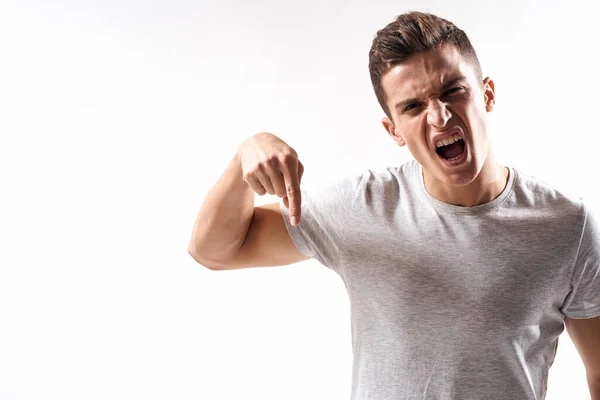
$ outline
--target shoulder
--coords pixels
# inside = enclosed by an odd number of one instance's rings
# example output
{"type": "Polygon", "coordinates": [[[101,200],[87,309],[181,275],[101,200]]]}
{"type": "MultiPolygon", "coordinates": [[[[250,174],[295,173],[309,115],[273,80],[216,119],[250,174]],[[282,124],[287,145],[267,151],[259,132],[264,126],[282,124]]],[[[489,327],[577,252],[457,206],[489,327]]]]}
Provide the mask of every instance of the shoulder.
{"type": "Polygon", "coordinates": [[[416,170],[413,162],[408,162],[399,166],[394,166],[383,168],[360,168],[347,170],[340,176],[330,177],[323,177],[317,182],[312,182],[310,187],[303,188],[303,198],[309,202],[314,201],[338,205],[343,204],[351,205],[357,201],[365,205],[388,200],[399,196],[400,192],[414,181],[416,170]]]}
{"type": "Polygon", "coordinates": [[[515,172],[516,178],[514,189],[517,202],[521,205],[525,205],[536,209],[555,212],[560,215],[574,217],[583,220],[586,214],[586,206],[582,198],[573,194],[564,191],[548,183],[517,168],[512,168],[515,172]]]}
{"type": "Polygon", "coordinates": [[[586,202],[584,205],[585,214],[584,215],[584,233],[588,236],[590,241],[594,243],[594,247],[596,247],[596,252],[600,247],[600,218],[599,211],[597,207],[590,207],[586,202]]]}
{"type": "Polygon", "coordinates": [[[359,186],[359,190],[365,193],[377,195],[383,195],[390,194],[397,191],[404,186],[408,186],[414,182],[416,177],[418,164],[413,160],[398,166],[390,166],[380,169],[375,169],[369,168],[362,171],[361,178],[362,178],[359,186]]]}
{"type": "Polygon", "coordinates": [[[363,168],[359,174],[354,174],[339,181],[344,186],[336,188],[343,193],[348,193],[351,188],[352,194],[351,198],[342,195],[338,201],[347,203],[352,213],[362,214],[388,210],[395,205],[399,204],[403,194],[410,190],[409,186],[414,185],[413,170],[410,162],[399,166],[393,166],[374,168],[363,168]],[[348,199],[344,202],[342,199],[348,199]]]}
{"type": "Polygon", "coordinates": [[[362,192],[376,190],[386,187],[398,185],[398,181],[405,178],[410,172],[406,162],[404,165],[384,168],[371,168],[367,167],[353,168],[345,170],[343,174],[335,176],[323,176],[317,181],[313,181],[307,192],[319,193],[328,192],[333,194],[350,193],[356,194],[362,192]]]}

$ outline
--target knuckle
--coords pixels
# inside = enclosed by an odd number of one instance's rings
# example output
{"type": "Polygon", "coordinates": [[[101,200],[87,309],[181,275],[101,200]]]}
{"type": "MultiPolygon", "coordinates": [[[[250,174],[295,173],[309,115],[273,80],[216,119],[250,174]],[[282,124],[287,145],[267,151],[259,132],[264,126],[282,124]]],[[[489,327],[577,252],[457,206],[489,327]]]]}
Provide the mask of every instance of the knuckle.
{"type": "Polygon", "coordinates": [[[291,184],[290,184],[288,185],[287,185],[286,189],[288,196],[293,196],[295,195],[297,191],[295,186],[291,184]]]}
{"type": "Polygon", "coordinates": [[[289,149],[287,150],[283,150],[282,153],[283,161],[286,163],[288,163],[296,160],[297,159],[297,155],[295,151],[293,149],[289,149]]]}
{"type": "Polygon", "coordinates": [[[265,167],[269,168],[270,169],[274,169],[279,165],[279,161],[277,157],[275,156],[270,156],[272,157],[268,157],[264,162],[265,167]]]}
{"type": "Polygon", "coordinates": [[[256,176],[262,172],[262,169],[260,164],[256,164],[258,165],[253,166],[249,171],[250,176],[256,176]]]}

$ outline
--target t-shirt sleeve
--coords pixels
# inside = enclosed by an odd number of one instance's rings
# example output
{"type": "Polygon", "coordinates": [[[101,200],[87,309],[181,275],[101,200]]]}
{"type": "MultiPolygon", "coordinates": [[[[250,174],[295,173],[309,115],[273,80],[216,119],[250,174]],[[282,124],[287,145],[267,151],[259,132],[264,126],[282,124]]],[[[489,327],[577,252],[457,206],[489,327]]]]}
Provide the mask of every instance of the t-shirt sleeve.
{"type": "Polygon", "coordinates": [[[336,179],[328,184],[320,184],[311,188],[302,188],[301,210],[300,225],[292,226],[290,222],[289,211],[281,199],[280,207],[286,226],[292,240],[301,253],[318,261],[323,265],[338,272],[339,257],[343,241],[344,230],[362,178],[359,174],[336,179]]]}
{"type": "Polygon", "coordinates": [[[585,216],[579,249],[574,266],[571,284],[571,290],[566,299],[561,310],[568,318],[585,319],[600,316],[600,222],[598,218],[598,214],[588,207],[584,205],[585,209],[585,216]]]}

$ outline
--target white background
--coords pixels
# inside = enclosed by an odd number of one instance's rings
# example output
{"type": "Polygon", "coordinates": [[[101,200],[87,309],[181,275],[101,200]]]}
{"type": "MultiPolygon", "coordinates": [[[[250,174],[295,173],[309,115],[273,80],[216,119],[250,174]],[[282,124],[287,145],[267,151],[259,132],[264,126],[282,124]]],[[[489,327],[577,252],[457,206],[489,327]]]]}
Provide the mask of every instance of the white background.
{"type": "MultiPolygon", "coordinates": [[[[497,107],[492,114],[497,161],[518,168],[567,193],[582,197],[593,207],[599,206],[597,151],[600,120],[599,104],[597,7],[594,1],[451,1],[243,1],[89,0],[85,1],[0,1],[0,243],[0,399],[208,399],[309,399],[346,400],[350,393],[352,359],[348,301],[343,282],[335,273],[313,261],[282,267],[213,272],[194,262],[187,252],[193,224],[204,197],[223,171],[242,140],[262,130],[275,133],[297,150],[306,169],[302,186],[324,182],[341,174],[396,165],[412,159],[407,148],[398,148],[379,124],[383,114],[373,93],[368,72],[368,51],[374,34],[398,14],[411,10],[430,11],[450,20],[466,31],[479,54],[484,73],[496,79],[497,107]]],[[[565,331],[550,375],[547,400],[589,398],[583,365],[565,331]]],[[[274,196],[257,197],[257,204],[278,201],[274,196]]]]}

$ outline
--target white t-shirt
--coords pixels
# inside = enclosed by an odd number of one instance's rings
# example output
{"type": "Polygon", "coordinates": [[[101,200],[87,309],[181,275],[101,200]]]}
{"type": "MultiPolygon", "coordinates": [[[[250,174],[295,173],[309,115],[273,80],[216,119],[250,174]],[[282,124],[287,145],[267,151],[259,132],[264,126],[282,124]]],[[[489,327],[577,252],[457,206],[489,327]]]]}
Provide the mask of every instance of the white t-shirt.
{"type": "Polygon", "coordinates": [[[500,195],[490,202],[475,207],[462,207],[444,203],[434,198],[425,190],[421,166],[414,160],[378,173],[368,169],[361,175],[346,177],[318,190],[302,189],[302,212],[300,226],[290,226],[288,209],[281,203],[281,208],[290,236],[299,250],[337,273],[346,285],[350,303],[353,351],[353,360],[351,400],[540,400],[546,397],[548,370],[553,363],[565,315],[572,318],[590,318],[600,315],[600,222],[580,198],[569,196],[511,167],[507,185],[500,195]]]}

